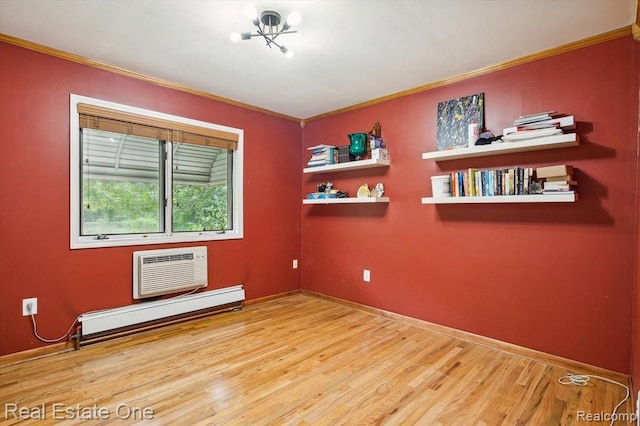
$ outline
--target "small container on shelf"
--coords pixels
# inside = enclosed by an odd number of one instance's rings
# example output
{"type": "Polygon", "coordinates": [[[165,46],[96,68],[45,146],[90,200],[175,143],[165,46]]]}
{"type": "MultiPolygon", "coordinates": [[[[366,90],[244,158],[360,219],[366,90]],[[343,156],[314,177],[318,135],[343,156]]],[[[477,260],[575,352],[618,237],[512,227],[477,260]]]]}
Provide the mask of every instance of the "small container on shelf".
{"type": "Polygon", "coordinates": [[[451,197],[451,179],[450,175],[442,175],[438,176],[431,176],[433,198],[438,198],[451,197]]]}

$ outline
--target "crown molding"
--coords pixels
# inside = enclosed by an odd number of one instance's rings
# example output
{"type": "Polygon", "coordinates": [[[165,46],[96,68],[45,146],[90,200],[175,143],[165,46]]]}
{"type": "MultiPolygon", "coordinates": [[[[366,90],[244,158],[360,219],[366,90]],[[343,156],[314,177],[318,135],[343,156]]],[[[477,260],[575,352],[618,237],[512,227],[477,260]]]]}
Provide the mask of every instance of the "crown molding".
{"type": "MultiPolygon", "coordinates": [[[[300,123],[301,127],[308,122],[389,101],[491,73],[590,46],[626,36],[632,35],[636,40],[640,40],[640,23],[632,25],[545,50],[487,67],[410,89],[324,113],[303,119],[286,115],[252,105],[214,95],[210,93],[174,83],[96,61],[80,56],[0,33],[0,41],[52,56],[133,78],[219,102],[262,113],[268,115],[300,123]]],[[[640,4],[638,10],[638,20],[640,20],[640,4]]]]}
{"type": "Polygon", "coordinates": [[[118,67],[110,65],[97,61],[32,42],[8,35],[0,33],[0,42],[4,42],[13,45],[48,55],[106,71],[140,80],[160,86],[176,90],[219,102],[291,121],[299,122],[300,118],[290,116],[248,104],[215,95],[204,91],[198,90],[185,86],[118,67]]]}
{"type": "Polygon", "coordinates": [[[631,25],[615,30],[559,46],[487,67],[428,84],[364,102],[307,118],[304,120],[307,122],[335,115],[400,98],[432,89],[466,80],[542,59],[623,37],[630,35],[632,31],[631,25]]]}

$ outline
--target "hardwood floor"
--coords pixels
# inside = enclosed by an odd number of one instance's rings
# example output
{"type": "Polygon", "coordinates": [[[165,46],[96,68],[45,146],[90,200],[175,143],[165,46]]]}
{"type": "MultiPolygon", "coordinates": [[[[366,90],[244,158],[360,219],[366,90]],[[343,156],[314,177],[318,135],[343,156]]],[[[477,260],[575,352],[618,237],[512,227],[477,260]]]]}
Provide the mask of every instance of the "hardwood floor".
{"type": "MultiPolygon", "coordinates": [[[[91,419],[90,424],[130,424],[143,419],[148,424],[215,425],[336,425],[340,424],[437,425],[538,425],[583,424],[584,416],[609,413],[626,392],[622,387],[595,379],[584,387],[560,385],[557,379],[567,373],[564,369],[455,338],[446,336],[309,295],[299,294],[244,307],[241,312],[225,313],[37,359],[0,366],[0,424],[15,424],[20,419],[45,418],[46,423],[78,424],[81,419],[91,419]]],[[[630,400],[617,412],[633,413],[630,400]]]]}

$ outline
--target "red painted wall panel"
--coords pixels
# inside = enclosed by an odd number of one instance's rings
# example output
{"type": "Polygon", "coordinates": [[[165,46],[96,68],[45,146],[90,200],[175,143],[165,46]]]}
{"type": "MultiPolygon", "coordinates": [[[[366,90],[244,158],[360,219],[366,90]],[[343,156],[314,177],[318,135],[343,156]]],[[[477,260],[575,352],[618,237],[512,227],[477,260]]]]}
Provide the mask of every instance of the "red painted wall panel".
{"type": "Polygon", "coordinates": [[[375,121],[379,121],[391,155],[391,168],[303,176],[303,193],[312,192],[317,182],[328,181],[354,195],[359,184],[383,182],[391,201],[388,205],[346,205],[306,206],[303,210],[303,244],[302,287],[308,289],[622,372],[630,372],[631,300],[635,268],[636,174],[638,95],[632,60],[636,42],[626,37],[380,104],[307,123],[304,133],[304,145],[348,143],[347,133],[370,130],[375,121]],[[521,114],[551,110],[574,115],[578,121],[579,147],[438,163],[421,159],[421,154],[435,149],[437,102],[480,92],[485,94],[485,127],[497,134],[521,114]],[[421,197],[431,196],[430,176],[453,170],[566,163],[576,166],[580,201],[572,204],[421,205],[421,197]],[[362,279],[363,269],[371,269],[371,283],[365,284],[362,279]]]}
{"type": "Polygon", "coordinates": [[[299,148],[301,132],[297,124],[0,43],[0,264],[0,355],[42,345],[32,337],[28,320],[20,316],[20,299],[38,296],[40,332],[50,336],[61,334],[78,313],[131,303],[131,252],[140,247],[81,250],[68,250],[69,163],[68,94],[75,93],[245,129],[245,236],[244,240],[209,243],[212,288],[244,283],[249,299],[299,288],[299,274],[290,267],[291,259],[302,257],[303,287],[627,373],[632,359],[634,380],[640,381],[637,294],[635,315],[631,315],[634,273],[637,269],[636,208],[638,85],[638,46],[629,39],[621,39],[378,105],[308,123],[303,135],[305,147],[318,143],[348,144],[346,133],[369,130],[374,121],[380,121],[393,158],[391,169],[302,176],[302,188],[282,182],[300,182],[301,156],[299,148]],[[438,164],[420,158],[421,153],[434,149],[437,102],[477,92],[485,92],[487,128],[497,132],[519,114],[551,108],[577,116],[581,147],[438,164]],[[466,167],[497,167],[521,164],[540,165],[562,162],[576,165],[581,201],[570,205],[421,206],[419,197],[430,196],[429,176],[466,167]],[[300,198],[320,182],[330,180],[353,194],[362,182],[384,182],[392,202],[388,205],[362,206],[305,206],[300,217],[300,198]],[[361,283],[364,268],[372,270],[372,284],[361,283]]]}
{"type": "MultiPolygon", "coordinates": [[[[635,392],[640,391],[640,196],[636,196],[637,209],[636,236],[636,265],[635,286],[633,300],[633,316],[632,333],[631,374],[635,392]]],[[[634,48],[634,59],[633,63],[636,80],[636,84],[633,93],[638,94],[638,104],[636,128],[636,132],[638,151],[640,153],[640,42],[636,42],[634,48]]],[[[636,177],[637,187],[640,191],[640,157],[636,157],[636,177]]]]}
{"type": "Polygon", "coordinates": [[[163,87],[0,43],[0,230],[0,355],[42,346],[33,336],[29,319],[21,316],[21,298],[38,297],[38,324],[40,333],[46,337],[56,337],[63,334],[78,314],[92,310],[132,304],[131,274],[133,250],[167,247],[162,245],[78,250],[69,250],[69,94],[73,93],[244,129],[245,133],[244,196],[245,239],[206,243],[209,251],[209,280],[211,289],[244,283],[247,300],[300,288],[300,272],[291,268],[291,259],[300,257],[300,210],[301,128],[295,122],[224,104],[163,87]]]}

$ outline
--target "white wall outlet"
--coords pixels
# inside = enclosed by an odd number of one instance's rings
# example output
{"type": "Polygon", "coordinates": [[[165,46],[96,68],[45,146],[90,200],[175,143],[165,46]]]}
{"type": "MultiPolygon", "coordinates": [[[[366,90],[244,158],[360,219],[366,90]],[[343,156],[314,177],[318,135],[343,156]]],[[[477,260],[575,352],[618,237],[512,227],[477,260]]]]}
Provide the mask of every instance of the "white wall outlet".
{"type": "Polygon", "coordinates": [[[29,298],[27,299],[23,299],[22,304],[22,310],[23,316],[28,316],[32,314],[37,314],[37,298],[29,298]]]}
{"type": "Polygon", "coordinates": [[[370,282],[370,270],[366,270],[366,268],[363,273],[363,281],[366,282],[370,282]]]}
{"type": "Polygon", "coordinates": [[[297,269],[298,267],[298,259],[293,259],[292,265],[293,269],[297,269]]]}

